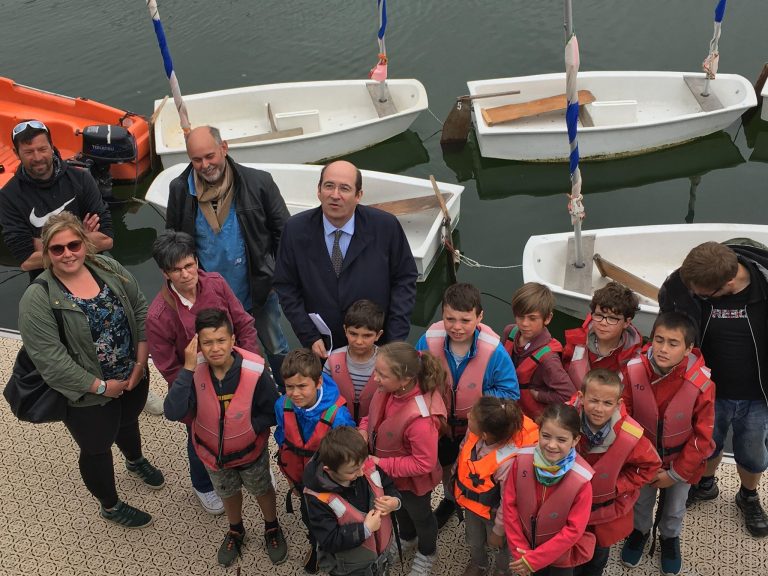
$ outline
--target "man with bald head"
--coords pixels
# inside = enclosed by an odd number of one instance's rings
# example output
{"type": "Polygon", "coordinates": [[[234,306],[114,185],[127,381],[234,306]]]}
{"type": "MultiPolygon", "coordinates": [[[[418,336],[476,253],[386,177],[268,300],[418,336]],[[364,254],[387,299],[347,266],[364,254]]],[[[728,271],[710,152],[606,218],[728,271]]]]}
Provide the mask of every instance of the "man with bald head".
{"type": "Polygon", "coordinates": [[[417,270],[406,236],[398,220],[391,214],[360,204],[363,194],[361,173],[352,163],[338,160],[323,167],[317,189],[320,207],[295,214],[286,223],[279,248],[274,280],[285,314],[299,340],[321,358],[327,357],[329,351],[318,329],[309,317],[309,313],[318,313],[332,332],[334,349],[347,344],[343,323],[344,313],[356,300],[369,299],[387,312],[382,342],[404,340],[409,336],[411,314],[415,303],[417,270]]]}
{"type": "Polygon", "coordinates": [[[246,310],[253,315],[257,332],[278,385],[282,388],[280,365],[289,348],[280,325],[281,310],[277,295],[272,289],[275,260],[283,226],[290,214],[277,186],[269,173],[240,165],[227,156],[228,147],[216,127],[202,126],[192,130],[187,138],[186,149],[191,162],[181,175],[171,182],[166,217],[166,228],[186,232],[195,238],[199,263],[206,272],[219,272],[224,277],[246,310]]]}

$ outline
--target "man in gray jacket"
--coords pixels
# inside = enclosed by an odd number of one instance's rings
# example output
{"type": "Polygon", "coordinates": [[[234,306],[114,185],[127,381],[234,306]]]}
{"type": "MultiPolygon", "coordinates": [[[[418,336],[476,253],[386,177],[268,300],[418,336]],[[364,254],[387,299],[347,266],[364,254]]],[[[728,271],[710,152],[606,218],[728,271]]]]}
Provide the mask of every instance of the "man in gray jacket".
{"type": "Polygon", "coordinates": [[[217,272],[223,276],[245,308],[254,317],[256,328],[277,384],[282,389],[280,367],[289,347],[280,325],[281,310],[277,294],[272,288],[275,259],[283,226],[289,215],[286,205],[270,174],[237,164],[227,156],[228,147],[216,127],[202,126],[190,131],[186,146],[191,163],[182,174],[171,182],[166,217],[166,228],[188,233],[195,238],[200,265],[208,272],[217,272]]]}

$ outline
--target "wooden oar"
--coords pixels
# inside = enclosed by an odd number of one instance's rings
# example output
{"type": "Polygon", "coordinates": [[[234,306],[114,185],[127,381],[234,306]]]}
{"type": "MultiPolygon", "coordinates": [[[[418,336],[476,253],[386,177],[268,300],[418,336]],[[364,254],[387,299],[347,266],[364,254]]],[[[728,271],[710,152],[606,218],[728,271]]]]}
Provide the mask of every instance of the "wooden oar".
{"type": "Polygon", "coordinates": [[[438,200],[443,214],[442,229],[442,236],[441,240],[445,247],[446,260],[450,278],[451,284],[457,283],[455,253],[452,243],[452,237],[451,218],[442,194],[440,192],[435,177],[430,174],[430,179],[435,195],[438,200]]]}
{"type": "Polygon", "coordinates": [[[466,143],[471,122],[471,101],[475,99],[520,94],[519,90],[508,91],[476,95],[466,95],[457,97],[456,103],[452,108],[443,125],[440,145],[445,149],[461,149],[466,143]]]}
{"type": "Polygon", "coordinates": [[[150,165],[153,172],[156,171],[159,166],[159,157],[156,153],[154,141],[155,137],[155,123],[164,106],[169,98],[169,95],[165,95],[163,99],[151,116],[148,122],[149,131],[150,157],[150,165]]]}
{"type": "Polygon", "coordinates": [[[444,206],[446,201],[452,197],[452,193],[444,193],[438,197],[432,196],[427,196],[370,204],[368,206],[376,208],[397,216],[430,210],[444,206]]]}
{"type": "Polygon", "coordinates": [[[658,302],[658,298],[659,288],[615,264],[604,259],[598,254],[594,254],[593,259],[601,275],[601,276],[610,278],[622,284],[641,295],[658,302]]]}
{"type": "MultiPolygon", "coordinates": [[[[481,110],[483,118],[488,126],[493,126],[497,124],[508,122],[525,117],[537,115],[542,113],[565,109],[567,106],[567,100],[565,94],[558,95],[521,103],[485,108],[481,110]]],[[[579,105],[583,105],[591,103],[595,101],[595,96],[588,90],[578,90],[579,105]]]]}

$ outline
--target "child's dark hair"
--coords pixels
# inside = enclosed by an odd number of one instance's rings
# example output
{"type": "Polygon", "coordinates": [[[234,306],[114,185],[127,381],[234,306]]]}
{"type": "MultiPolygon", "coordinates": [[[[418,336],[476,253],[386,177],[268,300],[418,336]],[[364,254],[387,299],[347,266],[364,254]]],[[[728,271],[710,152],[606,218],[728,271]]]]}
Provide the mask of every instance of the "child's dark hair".
{"type": "Polygon", "coordinates": [[[479,291],[474,285],[467,283],[458,283],[450,286],[445,290],[442,301],[443,308],[447,306],[459,312],[468,312],[473,311],[479,315],[482,311],[481,296],[479,291]]]}
{"type": "Polygon", "coordinates": [[[554,296],[549,288],[542,284],[534,282],[529,282],[522,285],[513,295],[511,304],[514,316],[524,316],[528,314],[540,313],[545,320],[554,312],[555,300],[554,296]]]}
{"type": "Polygon", "coordinates": [[[297,375],[310,378],[313,382],[317,382],[322,376],[322,364],[318,357],[310,350],[305,348],[300,348],[291,351],[286,355],[281,366],[281,375],[284,380],[297,375]]]}
{"type": "Polygon", "coordinates": [[[588,382],[594,382],[601,385],[616,387],[619,396],[621,396],[623,389],[623,384],[618,374],[613,371],[601,368],[597,368],[589,371],[584,377],[581,388],[582,393],[586,393],[588,382]]]}
{"type": "Polygon", "coordinates": [[[522,428],[523,416],[516,402],[510,399],[503,399],[492,396],[482,396],[477,400],[472,409],[472,415],[480,431],[489,435],[493,441],[488,443],[500,442],[510,438],[518,433],[522,428]]]}
{"type": "Polygon", "coordinates": [[[198,312],[195,322],[195,331],[199,334],[201,330],[209,328],[216,329],[223,327],[227,329],[229,335],[235,334],[232,323],[227,313],[223,310],[212,308],[207,308],[198,312]]]}
{"type": "Polygon", "coordinates": [[[334,472],[346,464],[361,464],[368,456],[368,448],[367,443],[356,429],[348,426],[343,426],[329,430],[321,442],[318,451],[318,458],[321,464],[327,467],[334,472]]]}
{"type": "Polygon", "coordinates": [[[404,342],[393,342],[380,347],[378,353],[385,361],[394,375],[399,379],[415,379],[420,390],[424,393],[428,393],[434,390],[443,391],[447,376],[441,362],[427,351],[417,351],[411,344],[404,342]]]}
{"type": "Polygon", "coordinates": [[[344,319],[344,328],[361,328],[373,331],[377,333],[383,329],[385,316],[384,311],[375,302],[365,299],[354,302],[347,310],[344,319]]]}
{"type": "Polygon", "coordinates": [[[595,291],[590,304],[590,308],[592,313],[599,307],[620,315],[626,320],[630,320],[634,317],[639,305],[639,297],[631,290],[618,282],[612,281],[605,286],[595,291]]]}
{"type": "Polygon", "coordinates": [[[680,330],[683,334],[686,347],[691,346],[696,341],[697,331],[696,327],[690,317],[685,313],[676,311],[661,313],[656,319],[652,328],[651,335],[652,340],[658,327],[663,327],[672,330],[680,330]]]}
{"type": "Polygon", "coordinates": [[[546,422],[553,421],[559,426],[571,432],[574,438],[580,437],[581,431],[581,419],[577,409],[570,405],[555,402],[548,405],[546,407],[537,420],[540,430],[546,422]]]}

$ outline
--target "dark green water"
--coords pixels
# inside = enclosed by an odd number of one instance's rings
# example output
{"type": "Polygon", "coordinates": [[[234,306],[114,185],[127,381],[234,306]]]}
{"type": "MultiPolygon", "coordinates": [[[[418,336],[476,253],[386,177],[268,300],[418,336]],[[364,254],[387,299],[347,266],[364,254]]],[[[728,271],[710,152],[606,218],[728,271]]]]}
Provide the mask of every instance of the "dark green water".
{"type": "MultiPolygon", "coordinates": [[[[364,77],[376,58],[376,0],[294,0],[248,1],[158,0],[182,91],[190,93],[254,84],[364,77]]],[[[153,100],[169,92],[145,0],[103,0],[95,3],[70,0],[0,0],[0,73],[24,84],[74,96],[84,96],[149,116],[153,100]]],[[[561,0],[389,0],[388,48],[390,77],[416,77],[426,85],[432,112],[444,119],[456,95],[467,93],[465,81],[563,70],[563,21],[561,0]]],[[[768,123],[754,121],[744,128],[739,122],[718,135],[676,149],[627,160],[582,165],[587,216],[584,228],[694,222],[768,223],[768,123]],[[692,178],[699,183],[691,197],[692,178]]],[[[498,266],[519,264],[529,235],[569,230],[565,194],[569,187],[566,165],[529,165],[480,159],[473,142],[461,153],[444,155],[439,145],[439,122],[425,112],[406,134],[350,157],[361,167],[461,183],[465,186],[459,230],[461,251],[479,262],[498,266]]],[[[574,19],[581,49],[581,70],[698,70],[711,38],[714,0],[574,0],[574,19]]],[[[737,73],[754,80],[768,57],[768,4],[763,0],[729,2],[720,43],[720,72],[737,73]]],[[[161,280],[149,255],[151,244],[164,222],[149,206],[132,201],[114,209],[116,257],[137,275],[149,299],[157,292],[161,280]]],[[[522,281],[521,270],[462,269],[458,279],[474,283],[485,292],[507,300],[522,281]]],[[[16,303],[27,284],[26,274],[15,277],[13,268],[0,267],[0,327],[16,328],[16,303]]],[[[412,336],[416,336],[436,313],[448,272],[440,267],[420,289],[412,336]]],[[[499,330],[511,317],[507,304],[486,296],[486,320],[499,330]]],[[[557,317],[559,329],[575,320],[557,317]]],[[[121,197],[131,197],[134,189],[118,190],[121,197]]]]}

